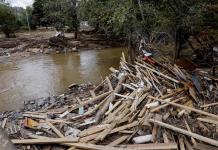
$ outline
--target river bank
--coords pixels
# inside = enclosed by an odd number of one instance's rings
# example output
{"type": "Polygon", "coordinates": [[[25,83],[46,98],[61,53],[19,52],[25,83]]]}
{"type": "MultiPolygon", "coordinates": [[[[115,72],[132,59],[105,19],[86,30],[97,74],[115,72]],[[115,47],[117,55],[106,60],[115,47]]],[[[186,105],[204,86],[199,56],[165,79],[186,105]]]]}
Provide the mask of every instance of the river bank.
{"type": "Polygon", "coordinates": [[[61,47],[50,45],[49,40],[52,37],[57,33],[54,29],[46,29],[42,28],[44,29],[39,29],[35,31],[28,32],[28,31],[21,32],[16,34],[18,36],[15,38],[5,38],[2,36],[0,36],[0,63],[8,62],[13,61],[20,60],[20,59],[34,55],[43,54],[69,53],[81,51],[86,50],[99,50],[112,47],[119,47],[124,46],[123,42],[120,41],[116,39],[117,40],[106,39],[105,35],[96,33],[90,34],[86,34],[88,33],[81,32],[77,40],[74,39],[74,34],[72,33],[65,33],[65,39],[64,39],[67,44],[67,46],[65,47],[61,47]]]}

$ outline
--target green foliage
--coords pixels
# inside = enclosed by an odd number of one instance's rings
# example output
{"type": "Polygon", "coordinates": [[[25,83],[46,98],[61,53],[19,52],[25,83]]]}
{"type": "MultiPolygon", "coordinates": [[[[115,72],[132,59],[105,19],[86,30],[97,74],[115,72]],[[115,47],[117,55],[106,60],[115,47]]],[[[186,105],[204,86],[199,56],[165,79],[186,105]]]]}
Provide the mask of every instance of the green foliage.
{"type": "Polygon", "coordinates": [[[30,26],[34,26],[33,25],[31,21],[32,21],[31,17],[32,19],[32,11],[33,11],[32,7],[27,7],[26,9],[22,9],[20,13],[20,14],[17,15],[17,19],[19,20],[20,24],[20,26],[28,27],[28,25],[27,18],[29,20],[30,24],[30,26]]]}
{"type": "Polygon", "coordinates": [[[174,32],[177,28],[186,26],[191,28],[189,30],[199,30],[203,23],[204,11],[203,13],[204,7],[209,1],[202,0],[196,1],[192,0],[188,1],[182,0],[123,0],[82,0],[79,6],[79,16],[84,20],[88,20],[90,24],[94,26],[98,26],[107,33],[111,33],[121,35],[128,35],[132,29],[135,34],[148,35],[153,31],[159,31],[174,32]]]}
{"type": "Polygon", "coordinates": [[[50,25],[54,27],[59,30],[66,26],[68,26],[73,29],[77,29],[78,27],[79,21],[78,23],[77,15],[76,0],[50,0],[46,1],[40,0],[36,0],[33,5],[33,17],[38,23],[37,25],[47,26],[50,25]]]}
{"type": "Polygon", "coordinates": [[[43,6],[45,2],[44,0],[35,0],[33,4],[32,18],[31,19],[32,24],[39,25],[44,24],[44,22],[42,22],[42,19],[44,15],[43,8],[43,6]]]}
{"type": "Polygon", "coordinates": [[[9,6],[10,5],[4,4],[6,3],[1,3],[0,6],[0,28],[2,32],[7,36],[5,37],[9,37],[11,36],[11,32],[12,34],[18,27],[16,16],[14,14],[12,10],[9,6]]]}

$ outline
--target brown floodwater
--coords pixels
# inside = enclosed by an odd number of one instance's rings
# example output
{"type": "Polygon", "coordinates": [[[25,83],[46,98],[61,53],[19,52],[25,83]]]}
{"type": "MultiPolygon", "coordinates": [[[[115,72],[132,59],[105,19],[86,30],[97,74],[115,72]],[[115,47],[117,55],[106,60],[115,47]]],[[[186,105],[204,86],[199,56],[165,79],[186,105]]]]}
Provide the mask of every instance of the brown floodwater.
{"type": "Polygon", "coordinates": [[[95,84],[99,83],[106,76],[110,73],[109,69],[111,66],[118,67],[122,51],[126,51],[126,48],[111,48],[107,49],[101,50],[96,50],[82,51],[77,53],[67,54],[43,55],[30,57],[10,64],[0,64],[0,111],[3,111],[21,108],[23,105],[24,101],[29,100],[60,94],[64,92],[70,84],[75,83],[85,83],[89,82],[95,84]]]}

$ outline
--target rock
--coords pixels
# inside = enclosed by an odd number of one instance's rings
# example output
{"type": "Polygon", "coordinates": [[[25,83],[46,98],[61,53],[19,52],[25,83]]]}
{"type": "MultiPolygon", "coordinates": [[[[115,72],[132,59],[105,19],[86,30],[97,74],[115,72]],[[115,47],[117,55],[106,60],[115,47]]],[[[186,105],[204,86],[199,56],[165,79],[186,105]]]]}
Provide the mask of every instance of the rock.
{"type": "Polygon", "coordinates": [[[77,46],[76,47],[80,45],[81,43],[81,41],[72,41],[69,43],[73,46],[77,46]]]}
{"type": "Polygon", "coordinates": [[[51,52],[50,49],[46,48],[44,49],[43,50],[44,55],[45,54],[49,54],[51,52]]]}
{"type": "Polygon", "coordinates": [[[69,84],[68,88],[71,89],[75,87],[78,87],[78,84],[74,84],[74,83],[70,85],[69,84]]]}
{"type": "Polygon", "coordinates": [[[39,48],[30,48],[26,51],[33,53],[40,53],[41,51],[41,49],[39,48]]]}
{"type": "Polygon", "coordinates": [[[102,48],[102,46],[97,44],[91,43],[89,43],[88,46],[90,48],[102,48]]]}
{"type": "Polygon", "coordinates": [[[76,137],[77,137],[77,136],[81,131],[75,128],[69,127],[67,127],[67,129],[65,133],[65,136],[68,137],[73,137],[71,138],[76,137]]]}

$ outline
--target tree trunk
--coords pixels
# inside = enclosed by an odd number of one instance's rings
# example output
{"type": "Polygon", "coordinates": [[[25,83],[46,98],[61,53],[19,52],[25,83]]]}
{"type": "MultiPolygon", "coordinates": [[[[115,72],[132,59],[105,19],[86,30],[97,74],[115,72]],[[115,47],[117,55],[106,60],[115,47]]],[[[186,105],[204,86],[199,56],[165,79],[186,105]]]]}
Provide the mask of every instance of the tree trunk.
{"type": "Polygon", "coordinates": [[[74,38],[77,39],[78,37],[78,27],[76,27],[75,30],[74,36],[75,34],[74,38]]]}
{"type": "Polygon", "coordinates": [[[175,47],[174,58],[174,62],[177,61],[175,60],[180,58],[180,54],[182,49],[182,32],[180,28],[176,30],[176,34],[175,47]]]}
{"type": "Polygon", "coordinates": [[[133,42],[132,31],[131,31],[129,36],[128,43],[128,61],[130,62],[134,62],[135,56],[135,48],[133,42]]]}
{"type": "Polygon", "coordinates": [[[138,3],[141,15],[143,22],[145,22],[145,19],[142,7],[141,2],[141,0],[138,0],[138,3]]]}

